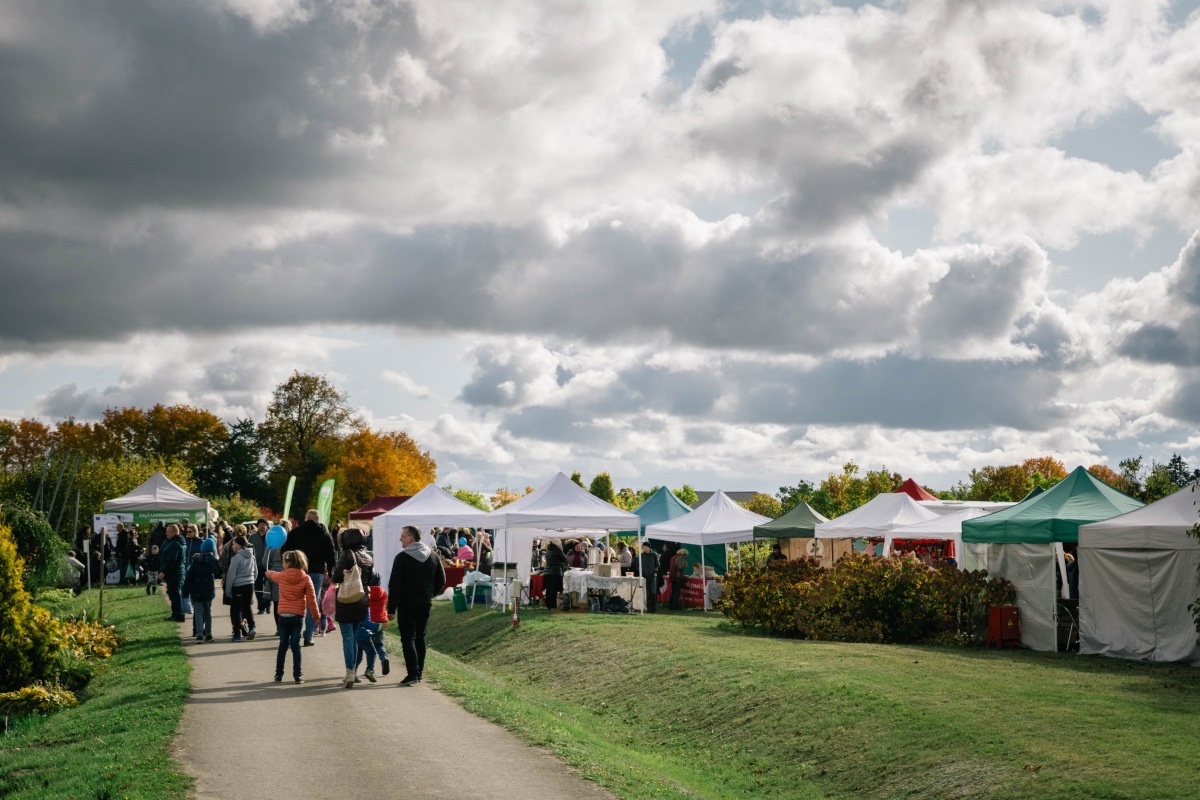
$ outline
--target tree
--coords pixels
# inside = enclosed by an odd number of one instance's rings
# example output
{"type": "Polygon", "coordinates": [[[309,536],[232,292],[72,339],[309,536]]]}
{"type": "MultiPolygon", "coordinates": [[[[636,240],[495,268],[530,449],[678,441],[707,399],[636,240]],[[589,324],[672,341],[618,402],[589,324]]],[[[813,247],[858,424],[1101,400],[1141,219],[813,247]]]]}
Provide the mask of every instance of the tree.
{"type": "Polygon", "coordinates": [[[781,513],[787,513],[803,502],[811,504],[811,499],[815,491],[814,487],[809,481],[799,480],[795,486],[781,486],[776,496],[781,505],[781,513]]]}
{"type": "Polygon", "coordinates": [[[264,509],[255,501],[244,498],[238,493],[231,496],[211,496],[207,498],[212,506],[219,514],[219,518],[233,524],[243,523],[250,520],[255,520],[261,517],[270,517],[274,515],[263,514],[264,509]]]}
{"type": "Polygon", "coordinates": [[[775,498],[763,493],[756,493],[743,505],[748,511],[775,519],[782,515],[783,512],[781,502],[775,498]]]}
{"type": "Polygon", "coordinates": [[[276,386],[268,406],[265,421],[259,426],[258,433],[270,469],[273,494],[282,499],[289,476],[294,474],[297,478],[295,497],[305,502],[313,496],[315,479],[326,469],[331,442],[349,430],[361,427],[361,422],[348,406],[348,395],[336,387],[323,376],[295,371],[288,380],[276,386]]]}
{"type": "Polygon", "coordinates": [[[47,677],[58,647],[57,624],[46,610],[32,604],[30,594],[23,583],[24,563],[18,553],[12,534],[6,525],[0,524],[0,663],[5,666],[0,672],[0,692],[12,691],[47,677]]]}
{"type": "Polygon", "coordinates": [[[428,451],[422,452],[416,442],[405,431],[383,432],[360,427],[342,440],[334,451],[329,466],[314,482],[318,485],[331,478],[335,479],[335,491],[331,519],[345,519],[348,512],[365,504],[379,495],[414,494],[436,480],[436,462],[428,451]]]}
{"type": "Polygon", "coordinates": [[[997,467],[988,465],[970,472],[971,486],[970,499],[1003,502],[1019,502],[1033,489],[1029,476],[1021,466],[1013,465],[997,467]]]}
{"type": "Polygon", "coordinates": [[[611,504],[614,500],[614,492],[611,477],[608,472],[602,472],[594,476],[588,489],[589,493],[611,504]]]}
{"type": "Polygon", "coordinates": [[[50,427],[36,420],[23,418],[15,423],[5,420],[0,430],[0,465],[6,470],[25,470],[43,462],[53,443],[50,427]]]}
{"type": "Polygon", "coordinates": [[[1095,464],[1087,468],[1087,471],[1094,477],[1119,491],[1123,491],[1124,482],[1121,475],[1106,465],[1100,464],[1095,464]]]}
{"type": "Polygon", "coordinates": [[[698,501],[698,497],[693,487],[685,483],[682,487],[673,491],[677,498],[686,505],[690,507],[694,506],[698,501]]]}
{"type": "Polygon", "coordinates": [[[576,470],[572,472],[570,480],[576,484],[581,488],[585,488],[583,484],[581,475],[580,471],[576,470]]]}
{"type": "Polygon", "coordinates": [[[1139,456],[1119,460],[1118,466],[1124,485],[1120,490],[1132,497],[1140,497],[1142,493],[1141,475],[1143,458],[1139,456]]]}
{"type": "Polygon", "coordinates": [[[534,487],[526,486],[524,492],[520,494],[512,491],[506,488],[498,488],[495,493],[488,499],[493,509],[498,509],[534,491],[534,487]]]}
{"type": "MultiPolygon", "coordinates": [[[[1031,483],[1044,489],[1053,485],[1067,476],[1068,472],[1062,462],[1050,457],[1029,458],[1021,464],[1021,468],[1029,479],[1031,483]]],[[[1034,486],[1030,486],[1031,491],[1034,486]]]]}
{"type": "Polygon", "coordinates": [[[612,503],[623,510],[631,512],[642,504],[661,487],[656,485],[652,488],[647,490],[637,490],[627,487],[621,489],[616,493],[612,503]]]}
{"type": "Polygon", "coordinates": [[[869,471],[862,477],[858,477],[859,467],[855,462],[851,461],[844,464],[842,474],[832,473],[823,480],[808,502],[820,513],[831,518],[844,514],[861,506],[881,493],[895,492],[903,482],[899,473],[889,473],[884,467],[877,471],[869,471]]]}
{"type": "Polygon", "coordinates": [[[477,508],[485,512],[489,512],[493,510],[488,503],[485,497],[480,493],[474,492],[464,489],[454,490],[452,486],[447,484],[443,489],[461,501],[477,508]]]}
{"type": "Polygon", "coordinates": [[[228,438],[228,430],[221,419],[209,411],[186,405],[167,406],[157,404],[148,410],[132,407],[105,410],[101,426],[106,430],[101,444],[110,449],[109,456],[159,457],[168,460],[178,460],[194,472],[211,463],[228,438]]]}
{"type": "Polygon", "coordinates": [[[1144,502],[1150,503],[1174,493],[1180,488],[1175,482],[1167,465],[1154,462],[1146,478],[1144,490],[1142,498],[1144,502]]]}
{"type": "Polygon", "coordinates": [[[271,500],[269,487],[263,476],[263,451],[254,422],[250,419],[238,419],[229,429],[228,437],[210,462],[196,468],[195,475],[200,493],[206,496],[231,496],[238,495],[259,504],[268,504],[271,500]]]}
{"type": "Polygon", "coordinates": [[[1200,477],[1200,469],[1191,469],[1185,460],[1178,453],[1174,453],[1166,465],[1167,475],[1176,486],[1181,488],[1200,477]]]}

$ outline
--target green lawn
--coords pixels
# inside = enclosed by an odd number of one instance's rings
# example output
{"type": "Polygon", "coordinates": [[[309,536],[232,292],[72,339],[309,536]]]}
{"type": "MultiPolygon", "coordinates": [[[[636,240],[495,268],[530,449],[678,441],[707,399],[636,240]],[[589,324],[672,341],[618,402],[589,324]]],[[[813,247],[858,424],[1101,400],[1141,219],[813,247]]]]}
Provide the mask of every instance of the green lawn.
{"type": "Polygon", "coordinates": [[[761,638],[729,630],[719,614],[682,613],[642,617],[526,612],[516,633],[503,613],[478,610],[455,615],[447,604],[438,604],[430,625],[430,680],[469,709],[509,727],[530,742],[547,747],[622,797],[1103,798],[1196,798],[1200,790],[1200,670],[1067,655],[925,647],[839,644],[761,638]]]}
{"type": "MultiPolygon", "coordinates": [[[[98,662],[97,675],[80,695],[80,704],[47,717],[31,717],[13,723],[7,734],[0,736],[0,798],[76,798],[86,800],[109,798],[184,798],[192,784],[191,779],[180,774],[169,750],[178,728],[188,690],[190,671],[175,624],[162,619],[169,611],[161,595],[146,596],[142,588],[110,588],[105,591],[105,617],[129,638],[112,658],[98,662]]],[[[52,610],[58,615],[86,606],[95,611],[95,590],[89,603],[86,595],[52,610]]]]}

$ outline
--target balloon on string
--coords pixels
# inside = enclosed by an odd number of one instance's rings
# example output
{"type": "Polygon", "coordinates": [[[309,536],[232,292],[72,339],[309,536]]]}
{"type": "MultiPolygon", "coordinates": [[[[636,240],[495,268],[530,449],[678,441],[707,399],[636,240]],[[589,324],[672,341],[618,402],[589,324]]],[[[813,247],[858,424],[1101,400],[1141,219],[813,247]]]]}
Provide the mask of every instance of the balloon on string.
{"type": "Polygon", "coordinates": [[[287,536],[285,529],[281,526],[275,525],[268,530],[265,539],[267,547],[273,549],[279,549],[285,543],[287,536]]]}

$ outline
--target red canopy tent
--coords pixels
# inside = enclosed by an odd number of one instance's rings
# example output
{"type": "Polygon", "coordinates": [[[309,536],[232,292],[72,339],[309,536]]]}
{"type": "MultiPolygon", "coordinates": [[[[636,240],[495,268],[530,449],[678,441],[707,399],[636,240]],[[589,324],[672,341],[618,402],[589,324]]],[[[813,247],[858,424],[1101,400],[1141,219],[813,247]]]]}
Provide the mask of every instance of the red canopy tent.
{"type": "Polygon", "coordinates": [[[917,501],[935,501],[938,499],[923,488],[913,479],[909,477],[897,490],[897,492],[905,493],[917,501]]]}
{"type": "Polygon", "coordinates": [[[377,496],[362,507],[348,513],[348,517],[352,527],[370,530],[372,519],[397,507],[410,499],[412,495],[401,495],[399,496],[377,496]]]}

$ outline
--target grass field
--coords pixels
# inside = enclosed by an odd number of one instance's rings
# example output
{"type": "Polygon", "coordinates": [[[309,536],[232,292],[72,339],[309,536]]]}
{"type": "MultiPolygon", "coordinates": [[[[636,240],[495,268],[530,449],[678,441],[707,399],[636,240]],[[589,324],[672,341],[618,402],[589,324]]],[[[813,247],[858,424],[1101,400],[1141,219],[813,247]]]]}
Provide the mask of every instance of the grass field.
{"type": "Polygon", "coordinates": [[[545,746],[622,797],[969,798],[1194,798],[1200,795],[1200,669],[1164,665],[1145,665],[1073,655],[823,643],[760,638],[728,630],[719,614],[682,613],[642,617],[526,612],[516,633],[505,614],[479,610],[458,614],[439,603],[431,620],[429,678],[470,710],[499,722],[534,744],[545,746]]]}
{"type": "MultiPolygon", "coordinates": [[[[0,798],[76,798],[80,800],[123,798],[169,799],[185,797],[192,781],[182,774],[168,751],[177,731],[187,693],[190,671],[175,624],[162,620],[169,610],[161,595],[146,596],[141,588],[110,588],[105,591],[105,618],[129,639],[110,659],[99,662],[96,675],[80,696],[80,705],[46,717],[34,717],[16,721],[0,739],[0,798]]],[[[88,603],[87,595],[52,609],[57,614],[74,612],[86,605],[94,612],[96,591],[88,603]]]]}

